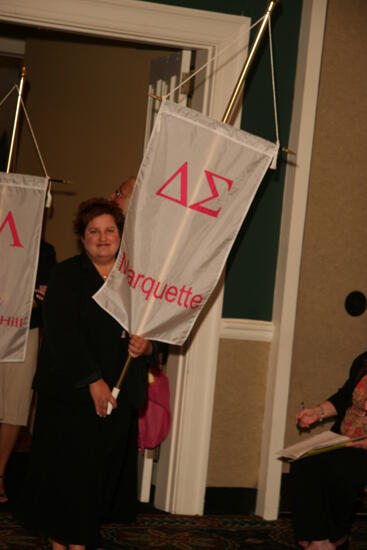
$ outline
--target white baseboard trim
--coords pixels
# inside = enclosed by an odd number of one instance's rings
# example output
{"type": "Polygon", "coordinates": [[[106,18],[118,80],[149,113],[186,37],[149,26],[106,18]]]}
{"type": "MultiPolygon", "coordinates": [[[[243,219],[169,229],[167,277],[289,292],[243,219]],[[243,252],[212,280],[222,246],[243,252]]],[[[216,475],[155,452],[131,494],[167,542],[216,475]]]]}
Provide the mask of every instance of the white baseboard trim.
{"type": "Polygon", "coordinates": [[[230,339],[243,340],[258,341],[271,342],[273,338],[274,330],[273,322],[256,320],[246,319],[222,318],[221,322],[220,339],[230,339]]]}

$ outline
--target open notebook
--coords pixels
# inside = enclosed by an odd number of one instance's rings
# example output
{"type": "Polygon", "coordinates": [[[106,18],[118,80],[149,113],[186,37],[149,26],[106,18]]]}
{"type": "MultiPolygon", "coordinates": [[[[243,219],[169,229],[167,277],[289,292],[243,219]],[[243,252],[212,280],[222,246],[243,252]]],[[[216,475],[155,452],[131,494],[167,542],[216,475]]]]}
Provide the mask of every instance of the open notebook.
{"type": "Polygon", "coordinates": [[[282,450],[276,453],[277,458],[290,461],[295,460],[323,452],[335,450],[343,447],[354,441],[362,440],[367,438],[367,435],[355,438],[350,438],[346,436],[329,431],[324,431],[285,448],[282,450]]]}

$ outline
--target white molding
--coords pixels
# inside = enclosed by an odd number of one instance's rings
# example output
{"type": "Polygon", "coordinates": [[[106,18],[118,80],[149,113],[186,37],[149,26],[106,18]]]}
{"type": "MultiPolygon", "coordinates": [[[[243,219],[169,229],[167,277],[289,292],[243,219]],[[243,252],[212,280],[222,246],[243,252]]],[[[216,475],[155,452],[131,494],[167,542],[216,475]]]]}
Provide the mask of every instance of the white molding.
{"type": "MultiPolygon", "coordinates": [[[[221,119],[245,60],[249,37],[249,18],[238,16],[193,9],[174,7],[168,5],[132,0],[2,0],[0,4],[0,21],[3,21],[56,30],[64,30],[72,32],[140,42],[186,48],[200,48],[209,50],[211,56],[228,47],[221,57],[214,61],[208,72],[212,80],[209,87],[211,92],[209,111],[205,113],[217,120],[221,119]]],[[[240,123],[240,113],[237,114],[236,125],[240,123]]]]}
{"type": "Polygon", "coordinates": [[[146,448],[143,455],[139,451],[138,458],[138,471],[140,475],[138,475],[138,499],[142,502],[149,502],[150,498],[151,483],[153,470],[153,458],[146,448]]]}
{"type": "Polygon", "coordinates": [[[272,322],[247,319],[222,318],[221,322],[220,339],[233,339],[247,341],[272,342],[274,331],[274,326],[272,322]]]}
{"type": "MultiPolygon", "coordinates": [[[[208,72],[208,115],[219,121],[222,117],[246,58],[249,35],[249,18],[137,1],[128,0],[0,0],[0,20],[43,28],[156,44],[181,47],[206,49],[211,56],[227,48],[219,60],[214,61],[208,72]]],[[[179,418],[174,419],[170,442],[164,442],[165,464],[157,474],[156,492],[161,494],[164,510],[176,513],[199,514],[203,512],[207,473],[220,327],[223,296],[221,286],[217,291],[195,331],[195,335],[182,359],[176,388],[179,397],[176,408],[179,418]]],[[[240,108],[236,122],[238,127],[241,113],[240,108]]]]}
{"type": "Polygon", "coordinates": [[[1,37],[0,35],[0,54],[2,55],[18,57],[23,57],[25,53],[25,41],[16,39],[1,37]]]}
{"type": "Polygon", "coordinates": [[[212,416],[218,355],[220,322],[222,308],[223,292],[219,287],[217,296],[212,296],[210,311],[200,323],[192,340],[189,344],[186,359],[185,391],[183,395],[182,406],[181,424],[179,432],[177,460],[175,462],[175,484],[172,496],[172,503],[171,512],[179,514],[203,514],[206,486],[208,461],[211,433],[212,416]],[[199,441],[200,444],[193,448],[199,441]]]}
{"type": "Polygon", "coordinates": [[[311,163],[313,139],[315,125],[325,23],[326,17],[327,0],[305,0],[303,4],[294,100],[289,147],[297,152],[296,163],[288,165],[286,175],[274,300],[273,319],[275,326],[275,333],[270,355],[262,445],[256,513],[267,520],[277,519],[279,505],[282,464],[276,457],[276,452],[284,446],[295,321],[303,237],[311,163]]]}
{"type": "Polygon", "coordinates": [[[220,43],[235,36],[231,34],[235,28],[237,33],[240,18],[246,31],[246,18],[241,18],[233,15],[219,14],[212,12],[133,0],[2,0],[0,10],[0,19],[19,24],[30,25],[52,29],[68,30],[80,33],[101,35],[141,42],[156,43],[181,46],[188,45],[192,47],[205,47],[209,44],[220,43]],[[176,19],[176,23],[172,25],[172,19],[176,19]],[[211,34],[215,29],[216,35],[211,34]]]}

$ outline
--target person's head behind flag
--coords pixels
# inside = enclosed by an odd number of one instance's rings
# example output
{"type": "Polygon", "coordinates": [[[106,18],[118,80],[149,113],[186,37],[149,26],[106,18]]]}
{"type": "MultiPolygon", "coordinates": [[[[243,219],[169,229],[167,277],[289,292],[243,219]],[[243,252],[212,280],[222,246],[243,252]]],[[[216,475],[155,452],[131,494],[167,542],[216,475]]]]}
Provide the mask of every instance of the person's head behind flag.
{"type": "Polygon", "coordinates": [[[125,217],[126,217],[130,199],[136,180],[135,176],[130,176],[128,179],[124,180],[121,184],[111,195],[111,199],[122,211],[125,217]]]}

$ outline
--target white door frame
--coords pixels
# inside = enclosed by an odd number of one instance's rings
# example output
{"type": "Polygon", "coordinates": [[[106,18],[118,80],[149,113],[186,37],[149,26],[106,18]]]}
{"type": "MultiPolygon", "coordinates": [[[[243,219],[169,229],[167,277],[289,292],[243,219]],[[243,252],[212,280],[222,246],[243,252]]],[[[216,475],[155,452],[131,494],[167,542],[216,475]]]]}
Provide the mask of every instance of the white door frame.
{"type": "Polygon", "coordinates": [[[284,192],[273,310],[274,335],[271,347],[265,404],[265,411],[256,508],[256,513],[266,519],[273,520],[278,517],[282,464],[276,457],[276,452],[283,448],[286,427],[289,389],[299,280],[311,163],[313,139],[316,119],[316,113],[327,6],[327,0],[304,0],[303,4],[293,109],[289,144],[289,148],[297,153],[296,159],[291,158],[287,167],[284,192]]]}
{"type": "MultiPolygon", "coordinates": [[[[175,7],[132,0],[21,0],[2,0],[0,7],[0,20],[13,23],[137,42],[207,50],[210,57],[226,48],[225,52],[208,70],[208,90],[205,110],[208,115],[217,120],[221,119],[245,60],[248,41],[249,18],[175,7]]],[[[180,368],[184,365],[185,377],[179,376],[178,382],[183,384],[182,398],[180,404],[179,417],[171,433],[177,444],[171,450],[169,458],[169,479],[163,482],[163,497],[165,509],[175,513],[202,514],[204,505],[211,427],[222,304],[222,292],[217,290],[195,330],[195,335],[190,341],[187,352],[180,362],[180,368]]],[[[240,110],[236,121],[239,125],[240,110]]]]}

